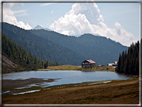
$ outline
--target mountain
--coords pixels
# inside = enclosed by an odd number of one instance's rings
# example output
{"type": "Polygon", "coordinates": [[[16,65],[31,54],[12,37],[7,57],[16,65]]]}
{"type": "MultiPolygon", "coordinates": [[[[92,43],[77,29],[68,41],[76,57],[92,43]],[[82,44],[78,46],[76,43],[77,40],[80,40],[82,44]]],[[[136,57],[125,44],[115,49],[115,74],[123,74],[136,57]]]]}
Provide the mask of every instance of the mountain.
{"type": "Polygon", "coordinates": [[[31,70],[36,69],[42,67],[41,65],[41,61],[40,59],[35,57],[29,52],[27,53],[24,47],[21,46],[16,44],[16,43],[8,38],[7,37],[6,35],[2,34],[2,62],[3,60],[2,67],[2,71],[3,73],[14,72],[20,71],[31,70]]]}
{"type": "MultiPolygon", "coordinates": [[[[6,23],[2,23],[3,30],[3,34],[5,34],[9,39],[13,40],[16,44],[21,45],[27,50],[25,51],[30,51],[33,55],[39,58],[44,61],[49,60],[47,61],[53,62],[57,62],[62,65],[65,64],[80,65],[80,64],[85,58],[85,57],[67,48],[61,46],[57,44],[52,42],[52,41],[46,39],[38,36],[32,33],[31,34],[32,29],[31,31],[22,29],[16,26],[6,23]]],[[[38,31],[40,30],[35,30],[38,31]]]]}
{"type": "Polygon", "coordinates": [[[45,29],[39,25],[38,25],[32,29],[36,30],[43,29],[45,29]]]}
{"type": "Polygon", "coordinates": [[[43,29],[35,30],[25,30],[15,26],[11,25],[7,23],[3,23],[3,33],[7,35],[7,37],[14,41],[18,44],[21,45],[26,48],[27,52],[28,51],[30,50],[33,55],[45,61],[47,59],[52,62],[57,62],[62,65],[63,64],[80,65],[82,61],[84,61],[86,59],[90,59],[94,60],[97,64],[98,65],[100,64],[107,65],[107,63],[113,62],[118,60],[119,54],[123,51],[128,49],[128,47],[121,45],[121,44],[114,41],[105,37],[92,35],[93,34],[84,34],[78,37],[71,36],[67,36],[53,31],[48,31],[43,29]]]}
{"type": "Polygon", "coordinates": [[[38,25],[32,29],[35,30],[39,30],[43,29],[48,31],[52,31],[50,29],[41,27],[42,26],[38,25]]]}
{"type": "Polygon", "coordinates": [[[30,31],[34,34],[38,35],[38,36],[46,39],[47,40],[52,41],[52,42],[69,49],[76,52],[77,53],[87,58],[87,59],[91,59],[95,61],[98,65],[100,64],[107,65],[107,63],[113,62],[118,60],[119,54],[120,53],[124,50],[126,50],[129,48],[125,46],[124,46],[119,43],[105,37],[99,36],[97,34],[97,36],[90,34],[85,34],[78,37],[70,36],[63,35],[53,31],[49,31],[41,30],[37,31],[35,30],[30,31]]]}

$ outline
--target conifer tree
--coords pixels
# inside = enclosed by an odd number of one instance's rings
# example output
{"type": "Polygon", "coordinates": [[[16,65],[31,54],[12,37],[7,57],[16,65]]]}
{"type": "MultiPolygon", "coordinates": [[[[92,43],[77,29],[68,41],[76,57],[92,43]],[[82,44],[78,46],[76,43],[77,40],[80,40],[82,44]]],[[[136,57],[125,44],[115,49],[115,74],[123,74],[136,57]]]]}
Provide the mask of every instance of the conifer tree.
{"type": "Polygon", "coordinates": [[[48,59],[44,64],[44,68],[47,68],[48,66],[48,59]]]}
{"type": "Polygon", "coordinates": [[[29,58],[27,56],[27,59],[26,64],[30,64],[29,58]]]}
{"type": "Polygon", "coordinates": [[[34,64],[37,64],[37,60],[35,56],[34,59],[34,64]]]}
{"type": "Polygon", "coordinates": [[[123,73],[133,75],[139,75],[139,42],[138,42],[134,44],[133,42],[129,48],[128,47],[128,52],[126,51],[124,52],[123,50],[122,54],[119,55],[118,66],[116,67],[116,71],[120,73],[123,73]]]}

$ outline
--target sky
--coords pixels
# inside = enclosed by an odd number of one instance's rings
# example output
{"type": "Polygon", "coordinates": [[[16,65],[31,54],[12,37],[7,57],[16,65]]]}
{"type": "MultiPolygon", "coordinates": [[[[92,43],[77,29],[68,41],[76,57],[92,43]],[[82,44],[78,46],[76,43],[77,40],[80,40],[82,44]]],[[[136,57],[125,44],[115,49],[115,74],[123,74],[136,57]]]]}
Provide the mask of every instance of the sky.
{"type": "Polygon", "coordinates": [[[103,36],[111,39],[117,42],[119,42],[123,45],[128,46],[134,42],[138,41],[140,38],[140,4],[138,3],[24,3],[20,2],[22,3],[3,3],[3,22],[7,22],[11,24],[13,24],[26,30],[31,29],[38,25],[40,25],[45,28],[49,28],[49,29],[68,36],[74,36],[78,37],[83,34],[86,33],[103,36]]]}

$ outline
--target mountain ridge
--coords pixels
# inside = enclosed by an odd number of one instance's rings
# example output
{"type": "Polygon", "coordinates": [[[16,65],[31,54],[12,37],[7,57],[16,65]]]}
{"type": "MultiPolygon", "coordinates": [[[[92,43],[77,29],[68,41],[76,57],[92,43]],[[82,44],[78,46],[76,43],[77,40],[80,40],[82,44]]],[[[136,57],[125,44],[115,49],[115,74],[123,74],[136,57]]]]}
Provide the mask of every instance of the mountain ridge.
{"type": "Polygon", "coordinates": [[[14,40],[17,43],[25,47],[27,51],[30,50],[34,56],[37,56],[43,60],[46,59],[53,62],[58,62],[62,65],[63,64],[80,65],[83,60],[87,59],[91,59],[95,61],[98,65],[100,64],[107,65],[107,63],[113,62],[117,60],[118,60],[119,54],[120,53],[124,50],[126,50],[129,48],[125,46],[124,46],[119,43],[105,37],[99,36],[95,36],[91,34],[84,34],[78,37],[64,35],[56,32],[54,31],[49,31],[41,29],[39,30],[24,30],[18,27],[14,28],[14,26],[5,23],[3,27],[4,34],[7,33],[6,36],[7,34],[9,38],[14,40]],[[29,45],[31,42],[32,46],[29,45]],[[15,31],[16,33],[13,32],[15,31]]]}
{"type": "Polygon", "coordinates": [[[43,29],[48,31],[52,31],[48,28],[43,28],[42,26],[38,25],[36,26],[31,30],[39,30],[43,29]]]}
{"type": "MultiPolygon", "coordinates": [[[[82,60],[83,59],[85,58],[80,55],[79,55],[75,52],[61,46],[59,46],[51,41],[47,40],[36,35],[27,30],[25,30],[7,23],[3,23],[2,25],[3,29],[2,28],[4,34],[9,38],[15,42],[17,44],[21,45],[26,48],[27,51],[31,51],[32,54],[45,61],[48,60],[52,62],[57,62],[62,65],[62,64],[66,64],[79,65],[82,60]],[[70,60],[73,58],[69,56],[74,56],[75,59],[74,60],[70,60]]],[[[37,29],[36,31],[38,31],[37,29]]]]}
{"type": "Polygon", "coordinates": [[[53,31],[47,31],[41,30],[37,31],[33,30],[31,32],[45,39],[52,41],[52,42],[64,47],[68,48],[74,51],[83,56],[87,57],[87,59],[91,59],[97,62],[99,63],[97,64],[102,64],[106,65],[108,63],[118,60],[117,58],[119,57],[119,53],[123,51],[121,50],[126,50],[128,47],[122,45],[118,42],[116,42],[108,38],[100,36],[95,36],[91,34],[84,34],[78,37],[70,36],[63,35],[53,31]],[[107,61],[101,61],[99,60],[103,60],[103,58],[107,59],[107,61]],[[107,58],[105,54],[107,54],[107,58]],[[96,50],[97,52],[94,51],[96,50]],[[103,52],[104,54],[102,54],[103,52]],[[110,48],[112,49],[109,49],[110,48]],[[95,57],[96,56],[98,57],[95,57]],[[111,59],[113,60],[110,60],[111,59]]]}

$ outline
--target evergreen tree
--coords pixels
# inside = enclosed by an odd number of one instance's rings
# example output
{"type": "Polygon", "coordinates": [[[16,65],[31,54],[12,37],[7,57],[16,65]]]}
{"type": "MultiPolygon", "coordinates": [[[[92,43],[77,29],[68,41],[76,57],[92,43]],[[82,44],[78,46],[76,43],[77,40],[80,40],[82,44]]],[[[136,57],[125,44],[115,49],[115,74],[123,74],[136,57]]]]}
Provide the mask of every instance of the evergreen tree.
{"type": "Polygon", "coordinates": [[[34,59],[34,64],[37,64],[37,60],[35,56],[34,59]]]}
{"type": "Polygon", "coordinates": [[[28,57],[30,62],[33,62],[34,59],[32,54],[29,50],[28,55],[28,57]]]}
{"type": "Polygon", "coordinates": [[[29,58],[27,56],[27,59],[26,64],[30,64],[29,58]]]}
{"type": "Polygon", "coordinates": [[[129,63],[129,59],[125,59],[128,61],[125,61],[124,72],[125,74],[129,74],[129,69],[128,71],[129,63]]]}
{"type": "Polygon", "coordinates": [[[43,61],[42,59],[41,63],[42,69],[43,67],[43,61]]]}
{"type": "Polygon", "coordinates": [[[47,68],[48,66],[48,59],[44,64],[44,68],[47,68]]]}
{"type": "Polygon", "coordinates": [[[59,64],[60,63],[56,62],[56,66],[59,66],[59,64]]]}
{"type": "Polygon", "coordinates": [[[121,64],[120,61],[121,63],[121,54],[119,54],[119,58],[117,68],[116,66],[116,71],[119,72],[120,72],[120,68],[121,64]]]}
{"type": "Polygon", "coordinates": [[[119,73],[123,73],[133,75],[139,75],[139,42],[138,42],[134,44],[133,42],[129,48],[128,47],[128,52],[126,51],[124,52],[123,50],[122,54],[119,55],[118,66],[116,67],[116,71],[119,73]]]}

